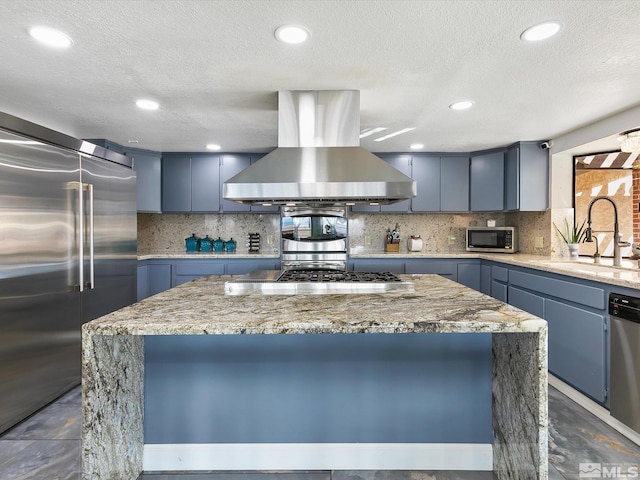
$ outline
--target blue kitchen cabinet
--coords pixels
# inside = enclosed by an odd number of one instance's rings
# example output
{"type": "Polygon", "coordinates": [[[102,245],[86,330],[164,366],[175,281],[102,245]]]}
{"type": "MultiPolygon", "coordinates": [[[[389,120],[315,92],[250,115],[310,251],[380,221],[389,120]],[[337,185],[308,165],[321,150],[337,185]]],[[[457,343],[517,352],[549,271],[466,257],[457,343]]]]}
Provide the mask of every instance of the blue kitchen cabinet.
{"type": "Polygon", "coordinates": [[[188,155],[178,156],[170,155],[163,155],[161,164],[162,178],[162,211],[169,213],[182,213],[191,211],[191,157],[188,155]]]}
{"type": "Polygon", "coordinates": [[[148,264],[141,264],[141,262],[138,262],[137,271],[137,302],[149,296],[149,285],[148,264]]]}
{"type": "Polygon", "coordinates": [[[514,286],[509,286],[507,296],[509,304],[513,306],[544,319],[544,307],[545,299],[541,296],[527,291],[514,286]]]}
{"type": "Polygon", "coordinates": [[[226,266],[225,273],[229,275],[243,275],[255,270],[280,270],[280,259],[231,259],[226,261],[226,266]]]}
{"type": "Polygon", "coordinates": [[[490,279],[491,283],[490,288],[490,295],[498,300],[506,303],[508,299],[508,269],[498,265],[489,264],[490,270],[490,279]]]}
{"type": "Polygon", "coordinates": [[[447,212],[469,212],[470,161],[468,156],[447,156],[441,158],[441,165],[440,190],[441,194],[440,205],[440,211],[447,212]]]}
{"type": "MultiPolygon", "coordinates": [[[[357,213],[409,213],[411,210],[411,200],[405,200],[389,205],[356,205],[351,207],[351,211],[357,213]]],[[[411,156],[404,154],[376,154],[382,159],[406,175],[412,177],[411,164],[411,156]]]]}
{"type": "Polygon", "coordinates": [[[451,156],[413,155],[412,160],[412,175],[417,184],[417,195],[411,201],[411,212],[467,212],[469,208],[469,156],[451,156]]]}
{"type": "Polygon", "coordinates": [[[177,286],[205,275],[223,275],[225,272],[225,262],[221,259],[177,259],[175,262],[174,277],[172,281],[172,286],[177,286]]]}
{"type": "Polygon", "coordinates": [[[158,152],[136,149],[127,149],[125,154],[131,158],[133,163],[133,167],[136,172],[137,180],[136,195],[137,193],[137,211],[142,212],[147,212],[160,213],[162,208],[161,179],[161,154],[158,152]]]}
{"type": "Polygon", "coordinates": [[[480,261],[477,261],[477,263],[457,263],[457,282],[462,284],[477,291],[480,291],[481,281],[481,268],[480,261]]]}
{"type": "MultiPolygon", "coordinates": [[[[220,169],[220,189],[227,180],[249,167],[251,163],[251,159],[250,155],[230,154],[225,154],[221,156],[220,169]]],[[[221,201],[222,208],[221,209],[222,212],[238,213],[243,212],[250,212],[252,207],[248,204],[243,204],[232,201],[228,201],[223,198],[221,201]]]]}
{"type": "Polygon", "coordinates": [[[484,211],[500,211],[504,210],[504,160],[505,154],[503,150],[495,152],[487,153],[475,153],[471,155],[470,166],[470,210],[475,212],[484,211]]]}
{"type": "Polygon", "coordinates": [[[492,296],[507,303],[546,320],[548,324],[549,350],[549,371],[555,375],[601,404],[606,405],[607,399],[608,367],[609,363],[607,326],[608,322],[607,297],[609,291],[625,291],[616,287],[567,276],[520,267],[504,267],[492,265],[492,296]]]}
{"type": "Polygon", "coordinates": [[[137,302],[143,299],[169,289],[172,285],[172,263],[167,263],[150,261],[138,262],[137,273],[137,302]]]}
{"type": "Polygon", "coordinates": [[[539,142],[520,142],[511,146],[507,149],[505,161],[505,209],[511,211],[543,211],[547,209],[549,204],[549,165],[548,150],[544,150],[539,147],[539,142]]]}
{"type": "Polygon", "coordinates": [[[412,200],[410,209],[414,212],[439,212],[441,208],[441,161],[440,156],[424,155],[414,155],[412,158],[412,173],[417,185],[417,195],[412,200]]]}
{"type": "Polygon", "coordinates": [[[405,264],[404,259],[350,259],[348,267],[350,271],[359,272],[389,272],[397,274],[401,274],[405,273],[405,264]]]}
{"type": "Polygon", "coordinates": [[[606,312],[594,312],[556,300],[546,299],[545,304],[545,318],[548,322],[549,340],[549,370],[557,376],[602,404],[606,401],[607,381],[607,335],[606,312]]]}
{"type": "Polygon", "coordinates": [[[487,295],[491,295],[491,266],[487,265],[481,264],[481,272],[480,289],[481,293],[483,293],[487,295]]]}
{"type": "Polygon", "coordinates": [[[191,158],[191,212],[218,212],[220,209],[220,159],[218,155],[204,154],[194,154],[191,158]]]}
{"type": "Polygon", "coordinates": [[[171,153],[162,155],[162,211],[167,213],[216,212],[220,211],[220,187],[219,183],[220,173],[220,159],[218,155],[202,154],[178,154],[171,153]]]}
{"type": "Polygon", "coordinates": [[[407,261],[406,266],[406,274],[437,274],[455,281],[457,278],[457,260],[449,259],[412,259],[407,261]]]}

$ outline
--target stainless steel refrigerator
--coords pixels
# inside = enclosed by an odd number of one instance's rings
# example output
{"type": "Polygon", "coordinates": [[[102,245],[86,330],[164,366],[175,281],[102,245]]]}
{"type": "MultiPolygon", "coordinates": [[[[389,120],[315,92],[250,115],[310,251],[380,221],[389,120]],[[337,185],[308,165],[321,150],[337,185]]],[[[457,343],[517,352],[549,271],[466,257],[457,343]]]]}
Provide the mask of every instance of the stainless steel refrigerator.
{"type": "Polygon", "coordinates": [[[135,302],[136,294],[136,178],[128,157],[0,112],[0,433],[11,427],[80,382],[81,362],[81,324],[135,302]]]}

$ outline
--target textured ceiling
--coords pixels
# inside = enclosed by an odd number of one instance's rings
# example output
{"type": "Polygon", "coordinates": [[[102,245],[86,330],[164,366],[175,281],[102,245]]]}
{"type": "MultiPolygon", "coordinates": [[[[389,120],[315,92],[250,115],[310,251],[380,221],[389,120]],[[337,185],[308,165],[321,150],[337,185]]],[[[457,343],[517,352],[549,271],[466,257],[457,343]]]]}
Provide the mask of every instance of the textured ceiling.
{"type": "Polygon", "coordinates": [[[515,141],[548,139],[640,104],[640,1],[571,0],[425,0],[417,1],[383,0],[322,1],[246,0],[227,1],[103,0],[0,0],[0,110],[84,138],[107,138],[125,145],[130,140],[137,140],[136,147],[162,151],[202,151],[207,143],[220,143],[225,151],[269,151],[277,145],[277,91],[300,89],[355,89],[361,91],[361,127],[416,128],[412,131],[380,143],[364,138],[361,145],[373,151],[407,151],[409,143],[422,142],[428,151],[468,151],[507,145],[515,141]],[[39,23],[63,30],[75,41],[71,49],[55,52],[36,43],[28,36],[27,29],[39,23]],[[535,44],[524,43],[519,37],[523,29],[545,20],[558,20],[565,25],[557,37],[535,44]],[[274,39],[273,30],[284,23],[303,24],[313,33],[309,42],[294,46],[281,44],[274,39]],[[162,106],[155,113],[138,110],[133,101],[142,97],[155,99],[162,106]],[[463,97],[476,101],[473,110],[452,112],[447,105],[463,97]]]}

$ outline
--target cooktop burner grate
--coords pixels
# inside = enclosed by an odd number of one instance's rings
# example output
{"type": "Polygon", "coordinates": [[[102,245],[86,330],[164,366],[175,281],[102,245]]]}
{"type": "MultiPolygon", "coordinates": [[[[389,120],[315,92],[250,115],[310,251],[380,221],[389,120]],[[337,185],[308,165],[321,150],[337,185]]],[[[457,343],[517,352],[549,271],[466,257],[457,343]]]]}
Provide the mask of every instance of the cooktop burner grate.
{"type": "Polygon", "coordinates": [[[363,283],[382,283],[401,282],[401,279],[389,272],[347,272],[331,270],[286,270],[278,277],[277,282],[291,283],[292,282],[316,282],[325,283],[330,282],[363,283]]]}

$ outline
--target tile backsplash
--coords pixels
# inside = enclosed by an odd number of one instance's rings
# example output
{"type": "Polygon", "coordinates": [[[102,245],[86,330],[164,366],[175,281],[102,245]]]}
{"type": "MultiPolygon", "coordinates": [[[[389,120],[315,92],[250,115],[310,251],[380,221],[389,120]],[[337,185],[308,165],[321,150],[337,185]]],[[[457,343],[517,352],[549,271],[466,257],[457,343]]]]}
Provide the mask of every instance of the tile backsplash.
{"type": "MultiPolygon", "coordinates": [[[[465,230],[467,226],[485,226],[488,219],[495,219],[497,226],[519,226],[520,251],[529,254],[550,255],[551,216],[549,209],[546,212],[480,213],[449,214],[445,213],[419,214],[351,214],[349,218],[349,243],[351,252],[379,252],[384,250],[384,240],[387,229],[393,229],[397,224],[401,235],[400,252],[407,252],[407,238],[411,235],[420,235],[423,240],[423,251],[437,253],[459,253],[465,250],[465,230]],[[536,237],[542,237],[542,247],[536,247],[536,237]]],[[[238,242],[237,253],[247,253],[246,241],[247,234],[256,232],[261,234],[261,252],[266,253],[277,252],[279,248],[280,214],[154,214],[138,213],[138,255],[145,255],[167,253],[181,253],[185,251],[185,239],[193,233],[200,237],[207,235],[214,239],[220,236],[224,241],[233,238],[238,242]]]]}

